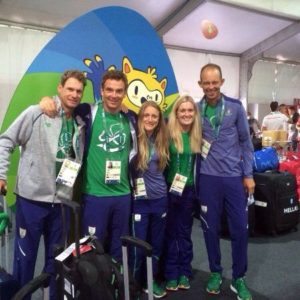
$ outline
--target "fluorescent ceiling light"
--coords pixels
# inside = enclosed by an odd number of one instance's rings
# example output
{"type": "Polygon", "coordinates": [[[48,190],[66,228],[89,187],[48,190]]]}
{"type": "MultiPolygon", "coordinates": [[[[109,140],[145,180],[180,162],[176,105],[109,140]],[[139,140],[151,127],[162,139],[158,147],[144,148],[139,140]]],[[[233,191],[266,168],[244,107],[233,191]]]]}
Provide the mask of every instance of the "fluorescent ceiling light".
{"type": "Polygon", "coordinates": [[[244,0],[217,0],[218,2],[222,2],[240,6],[254,9],[259,10],[263,12],[270,12],[277,15],[295,18],[296,16],[297,20],[300,16],[300,9],[299,0],[244,0]]]}

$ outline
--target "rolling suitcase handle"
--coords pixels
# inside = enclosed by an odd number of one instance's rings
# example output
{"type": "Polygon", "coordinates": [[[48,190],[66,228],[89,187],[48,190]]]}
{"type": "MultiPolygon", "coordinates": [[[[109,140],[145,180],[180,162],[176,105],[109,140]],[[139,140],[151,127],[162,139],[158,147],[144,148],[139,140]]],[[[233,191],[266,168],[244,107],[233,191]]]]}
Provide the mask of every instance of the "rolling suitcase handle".
{"type": "MultiPolygon", "coordinates": [[[[68,200],[61,200],[63,206],[64,205],[65,205],[69,207],[73,210],[73,214],[75,219],[75,245],[76,257],[79,258],[80,254],[80,250],[79,233],[80,235],[79,223],[81,207],[80,206],[77,202],[68,200]]],[[[64,216],[64,210],[62,205],[62,213],[64,216]]],[[[65,238],[66,241],[66,235],[64,238],[65,238]]],[[[65,224],[65,219],[64,222],[65,224]]]]}
{"type": "Polygon", "coordinates": [[[61,205],[63,220],[62,219],[64,229],[63,234],[64,245],[56,245],[54,250],[55,262],[55,266],[56,270],[59,275],[57,282],[58,291],[59,299],[72,299],[68,297],[75,297],[75,290],[74,286],[65,275],[64,272],[68,273],[73,272],[77,272],[78,268],[78,264],[80,257],[80,239],[79,237],[80,233],[79,222],[81,210],[81,206],[77,202],[65,199],[61,199],[61,205]],[[70,208],[74,217],[75,229],[75,243],[73,243],[68,247],[66,246],[67,242],[66,224],[65,211],[65,207],[70,208]],[[65,265],[64,266],[63,262],[75,249],[74,263],[75,269],[73,270],[65,265]],[[74,249],[73,244],[75,244],[74,249]],[[64,293],[67,291],[67,294],[64,293]]]}
{"type": "Polygon", "coordinates": [[[35,278],[25,285],[16,293],[12,299],[13,300],[21,300],[26,296],[36,291],[37,290],[42,287],[46,287],[49,285],[50,275],[47,273],[42,273],[42,274],[35,278]]]}
{"type": "Polygon", "coordinates": [[[124,272],[124,282],[125,296],[125,300],[129,300],[130,299],[129,290],[129,281],[128,258],[128,254],[127,250],[129,245],[135,246],[136,247],[141,248],[145,251],[147,264],[147,277],[148,295],[148,299],[154,300],[153,299],[153,281],[152,258],[152,246],[148,243],[144,241],[134,237],[130,236],[123,236],[122,238],[121,236],[122,246],[122,253],[124,272]]]}

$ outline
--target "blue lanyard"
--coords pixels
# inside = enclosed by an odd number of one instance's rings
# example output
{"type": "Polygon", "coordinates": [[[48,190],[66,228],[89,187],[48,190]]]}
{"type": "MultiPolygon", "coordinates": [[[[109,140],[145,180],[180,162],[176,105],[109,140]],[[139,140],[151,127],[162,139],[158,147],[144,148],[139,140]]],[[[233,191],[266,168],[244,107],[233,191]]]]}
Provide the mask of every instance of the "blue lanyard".
{"type": "Polygon", "coordinates": [[[150,139],[152,138],[148,139],[148,145],[149,157],[148,161],[149,163],[154,155],[155,151],[155,143],[150,139]]]}
{"type": "MultiPolygon", "coordinates": [[[[216,139],[218,138],[222,122],[224,117],[225,111],[225,102],[223,96],[222,96],[220,100],[217,104],[216,109],[216,122],[215,126],[213,126],[214,135],[216,139]]],[[[206,111],[207,105],[208,105],[206,100],[205,97],[201,104],[201,110],[202,124],[203,126],[206,111]]]]}

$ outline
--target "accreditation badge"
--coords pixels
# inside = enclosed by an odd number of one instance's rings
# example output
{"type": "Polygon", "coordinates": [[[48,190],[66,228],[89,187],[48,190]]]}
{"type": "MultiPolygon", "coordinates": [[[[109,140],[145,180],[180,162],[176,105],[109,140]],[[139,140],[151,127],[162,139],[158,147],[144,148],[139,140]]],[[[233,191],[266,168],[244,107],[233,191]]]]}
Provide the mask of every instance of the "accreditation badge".
{"type": "Polygon", "coordinates": [[[182,175],[178,173],[175,174],[175,175],[171,186],[169,192],[175,195],[181,196],[183,192],[185,186],[188,178],[187,177],[187,176],[182,175]]]}
{"type": "Polygon", "coordinates": [[[203,159],[207,159],[206,158],[208,155],[211,145],[211,143],[204,139],[202,139],[202,142],[201,155],[203,159]]]}
{"type": "Polygon", "coordinates": [[[135,199],[146,199],[147,197],[145,183],[143,178],[138,178],[136,179],[135,180],[135,186],[134,195],[135,199]]]}
{"type": "Polygon", "coordinates": [[[64,160],[58,175],[56,179],[57,184],[61,184],[72,188],[73,187],[78,174],[81,167],[81,164],[71,159],[68,158],[64,159],[64,160]]]}
{"type": "Polygon", "coordinates": [[[121,161],[115,161],[107,160],[106,162],[105,179],[105,183],[108,184],[116,184],[120,183],[121,173],[121,161]]]}

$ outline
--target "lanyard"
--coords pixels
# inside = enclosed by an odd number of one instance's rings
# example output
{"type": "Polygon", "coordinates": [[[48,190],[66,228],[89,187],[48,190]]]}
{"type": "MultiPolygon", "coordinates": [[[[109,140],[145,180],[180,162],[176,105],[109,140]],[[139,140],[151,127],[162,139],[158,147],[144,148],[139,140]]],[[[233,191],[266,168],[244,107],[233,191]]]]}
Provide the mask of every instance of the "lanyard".
{"type": "MultiPolygon", "coordinates": [[[[106,113],[102,105],[100,103],[101,110],[102,120],[105,133],[105,137],[106,147],[109,153],[110,146],[110,142],[113,140],[110,137],[107,127],[106,113]]],[[[122,140],[122,135],[124,131],[123,118],[122,114],[120,113],[119,112],[119,116],[120,122],[119,122],[121,129],[120,127],[119,144],[121,144],[122,140]]]]}
{"type": "Polygon", "coordinates": [[[63,109],[61,113],[62,123],[62,132],[65,132],[67,135],[70,134],[70,138],[67,142],[65,153],[65,157],[68,158],[69,158],[72,156],[73,148],[76,153],[77,153],[79,146],[78,140],[75,145],[76,149],[74,149],[73,141],[74,133],[74,128],[77,126],[75,126],[73,117],[71,117],[69,121],[66,117],[65,111],[64,113],[63,109]]]}
{"type": "Polygon", "coordinates": [[[148,162],[150,162],[155,152],[155,145],[154,140],[153,142],[151,138],[149,138],[148,141],[148,149],[149,157],[148,162]]]}
{"type": "MultiPolygon", "coordinates": [[[[216,113],[215,118],[216,116],[216,122],[214,127],[211,123],[211,126],[213,126],[214,135],[216,139],[218,138],[219,134],[219,133],[224,116],[225,112],[225,102],[222,95],[220,101],[218,101],[216,108],[216,113]]],[[[201,109],[202,125],[203,125],[205,117],[207,106],[208,105],[206,99],[204,98],[201,105],[201,109]]]]}
{"type": "Polygon", "coordinates": [[[112,125],[115,126],[120,126],[119,136],[117,138],[115,135],[113,131],[111,131],[111,127],[109,130],[108,128],[107,119],[107,115],[103,107],[102,103],[99,103],[99,107],[101,111],[102,121],[103,126],[104,130],[104,134],[105,144],[106,148],[103,148],[105,152],[106,152],[108,156],[106,159],[111,160],[114,151],[115,152],[119,152],[118,155],[120,162],[122,156],[121,152],[122,148],[121,146],[124,141],[122,140],[124,131],[123,116],[121,113],[118,113],[119,119],[119,123],[117,122],[112,125]],[[114,149],[113,145],[118,145],[120,149],[114,149]]]}

